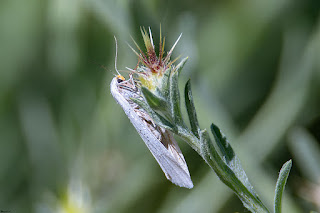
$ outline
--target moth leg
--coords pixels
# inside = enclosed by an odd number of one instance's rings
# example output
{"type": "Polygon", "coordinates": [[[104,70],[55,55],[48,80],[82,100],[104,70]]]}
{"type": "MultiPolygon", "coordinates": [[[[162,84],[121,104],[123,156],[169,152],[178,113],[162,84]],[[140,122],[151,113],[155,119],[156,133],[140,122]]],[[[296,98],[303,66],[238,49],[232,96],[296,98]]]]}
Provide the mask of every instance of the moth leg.
{"type": "Polygon", "coordinates": [[[136,83],[133,77],[133,75],[131,72],[129,75],[129,80],[128,80],[132,86],[132,88],[136,93],[138,90],[138,86],[137,88],[136,83]]]}

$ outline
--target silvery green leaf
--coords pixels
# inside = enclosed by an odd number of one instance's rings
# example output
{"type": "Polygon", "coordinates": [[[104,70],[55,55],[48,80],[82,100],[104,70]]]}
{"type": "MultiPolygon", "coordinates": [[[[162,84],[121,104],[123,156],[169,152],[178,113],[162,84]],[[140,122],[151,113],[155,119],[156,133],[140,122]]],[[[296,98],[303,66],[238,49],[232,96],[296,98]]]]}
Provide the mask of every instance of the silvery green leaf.
{"type": "Polygon", "coordinates": [[[243,168],[242,167],[240,160],[236,155],[231,145],[227,139],[216,125],[212,124],[211,125],[211,130],[213,135],[215,139],[215,141],[223,157],[224,162],[227,164],[230,169],[234,172],[237,177],[250,192],[258,199],[259,199],[256,192],[254,191],[253,187],[249,181],[247,176],[243,168]]]}
{"type": "Polygon", "coordinates": [[[288,177],[292,166],[292,161],[290,160],[283,165],[280,171],[278,179],[276,185],[275,195],[274,204],[274,213],[281,213],[281,206],[282,196],[286,183],[288,177]]]}
{"type": "Polygon", "coordinates": [[[151,117],[154,121],[156,123],[160,126],[171,131],[173,130],[174,126],[173,124],[161,115],[155,111],[151,109],[149,105],[147,103],[140,99],[131,98],[131,100],[137,104],[147,112],[151,117]]]}
{"type": "Polygon", "coordinates": [[[153,93],[148,89],[145,87],[141,87],[141,91],[143,94],[145,98],[145,99],[149,105],[152,109],[157,110],[163,111],[167,109],[167,107],[168,107],[166,102],[163,98],[158,96],[153,93]]]}
{"type": "Polygon", "coordinates": [[[212,143],[208,134],[206,130],[202,130],[200,136],[200,148],[202,157],[206,160],[207,164],[214,170],[221,181],[234,191],[242,202],[244,206],[252,212],[269,212],[268,210],[257,196],[248,188],[243,183],[232,169],[226,163],[220,156],[212,143]]]}
{"type": "Polygon", "coordinates": [[[184,58],[175,68],[175,72],[179,73],[177,74],[179,75],[181,71],[188,59],[188,57],[184,58]]]}
{"type": "Polygon", "coordinates": [[[178,84],[178,74],[177,72],[173,72],[170,77],[169,84],[169,97],[171,112],[173,120],[176,125],[185,126],[183,121],[180,106],[180,96],[178,84]]]}
{"type": "Polygon", "coordinates": [[[171,67],[167,69],[166,69],[163,75],[162,81],[159,88],[157,88],[156,93],[162,94],[160,95],[163,96],[166,100],[169,99],[170,91],[170,83],[171,71],[172,71],[171,67]]]}
{"type": "Polygon", "coordinates": [[[188,115],[191,128],[191,130],[195,136],[199,138],[200,130],[201,132],[199,125],[195,108],[191,89],[191,84],[189,79],[185,87],[185,99],[186,107],[188,115]]]}

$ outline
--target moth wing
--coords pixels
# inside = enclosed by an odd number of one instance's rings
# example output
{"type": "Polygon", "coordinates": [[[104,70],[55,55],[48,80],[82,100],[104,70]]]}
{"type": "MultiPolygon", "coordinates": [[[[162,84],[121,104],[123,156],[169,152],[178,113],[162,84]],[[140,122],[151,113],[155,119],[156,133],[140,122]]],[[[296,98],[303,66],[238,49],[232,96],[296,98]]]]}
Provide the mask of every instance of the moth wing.
{"type": "MultiPolygon", "coordinates": [[[[144,132],[144,136],[145,137],[141,136],[145,143],[165,174],[168,180],[169,180],[173,183],[181,187],[192,188],[193,188],[193,184],[186,164],[183,157],[181,159],[180,154],[178,158],[176,158],[171,154],[171,150],[168,150],[157,138],[152,135],[149,135],[148,130],[144,132]]],[[[178,153],[174,153],[177,154],[178,156],[178,153]]]]}
{"type": "Polygon", "coordinates": [[[168,130],[164,130],[161,128],[163,138],[162,136],[161,144],[162,143],[166,146],[168,150],[171,154],[185,171],[189,174],[189,171],[186,162],[182,153],[178,145],[173,136],[168,130]]]}
{"type": "Polygon", "coordinates": [[[122,107],[125,113],[145,143],[165,174],[168,180],[177,185],[182,187],[191,188],[193,187],[193,185],[186,163],[180,150],[178,146],[171,135],[170,141],[171,140],[168,144],[169,149],[167,149],[151,131],[134,110],[130,105],[126,99],[119,93],[117,86],[117,80],[115,76],[112,81],[110,86],[111,88],[111,93],[120,106],[122,107]],[[172,138],[174,142],[172,144],[172,138]]]}

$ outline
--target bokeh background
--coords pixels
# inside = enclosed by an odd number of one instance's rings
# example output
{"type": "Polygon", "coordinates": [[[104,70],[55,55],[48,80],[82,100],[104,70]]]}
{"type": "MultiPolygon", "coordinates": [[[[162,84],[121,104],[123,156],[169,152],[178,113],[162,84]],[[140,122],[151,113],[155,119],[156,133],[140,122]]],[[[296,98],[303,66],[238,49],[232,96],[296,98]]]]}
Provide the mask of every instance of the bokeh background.
{"type": "Polygon", "coordinates": [[[115,49],[114,34],[118,39],[118,69],[135,68],[138,60],[126,43],[133,44],[130,35],[142,46],[140,26],[151,27],[156,44],[159,40],[160,23],[168,50],[182,32],[182,37],[174,52],[175,56],[190,57],[179,79],[181,89],[190,77],[197,111],[202,128],[208,128],[212,122],[219,126],[231,142],[261,199],[272,209],[275,183],[282,164],[292,158],[293,165],[284,196],[284,212],[301,212],[320,211],[320,37],[319,0],[267,0],[219,1],[161,0],[67,0],[1,0],[0,5],[0,199],[0,210],[15,212],[226,212],[247,212],[235,195],[223,184],[196,153],[182,141],[177,138],[186,159],[195,187],[191,190],[176,187],[168,181],[120,107],[111,97],[109,85],[115,73],[114,68],[115,49]]]}

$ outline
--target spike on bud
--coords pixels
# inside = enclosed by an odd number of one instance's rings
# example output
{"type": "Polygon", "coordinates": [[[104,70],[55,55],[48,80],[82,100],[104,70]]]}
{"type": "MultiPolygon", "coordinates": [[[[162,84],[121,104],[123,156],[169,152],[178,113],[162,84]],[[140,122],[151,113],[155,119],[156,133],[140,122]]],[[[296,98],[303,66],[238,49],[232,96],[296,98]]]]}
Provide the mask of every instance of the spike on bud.
{"type": "Polygon", "coordinates": [[[130,47],[138,57],[139,62],[143,65],[138,67],[135,73],[138,74],[141,84],[151,90],[153,90],[158,87],[166,70],[169,69],[176,60],[170,61],[170,58],[175,47],[181,37],[181,34],[168,53],[164,56],[165,39],[161,34],[161,28],[160,31],[159,52],[157,56],[154,44],[152,34],[150,27],[149,26],[148,31],[144,28],[140,28],[146,50],[146,53],[143,52],[137,43],[133,40],[135,45],[138,50],[138,52],[129,45],[130,47]]]}

